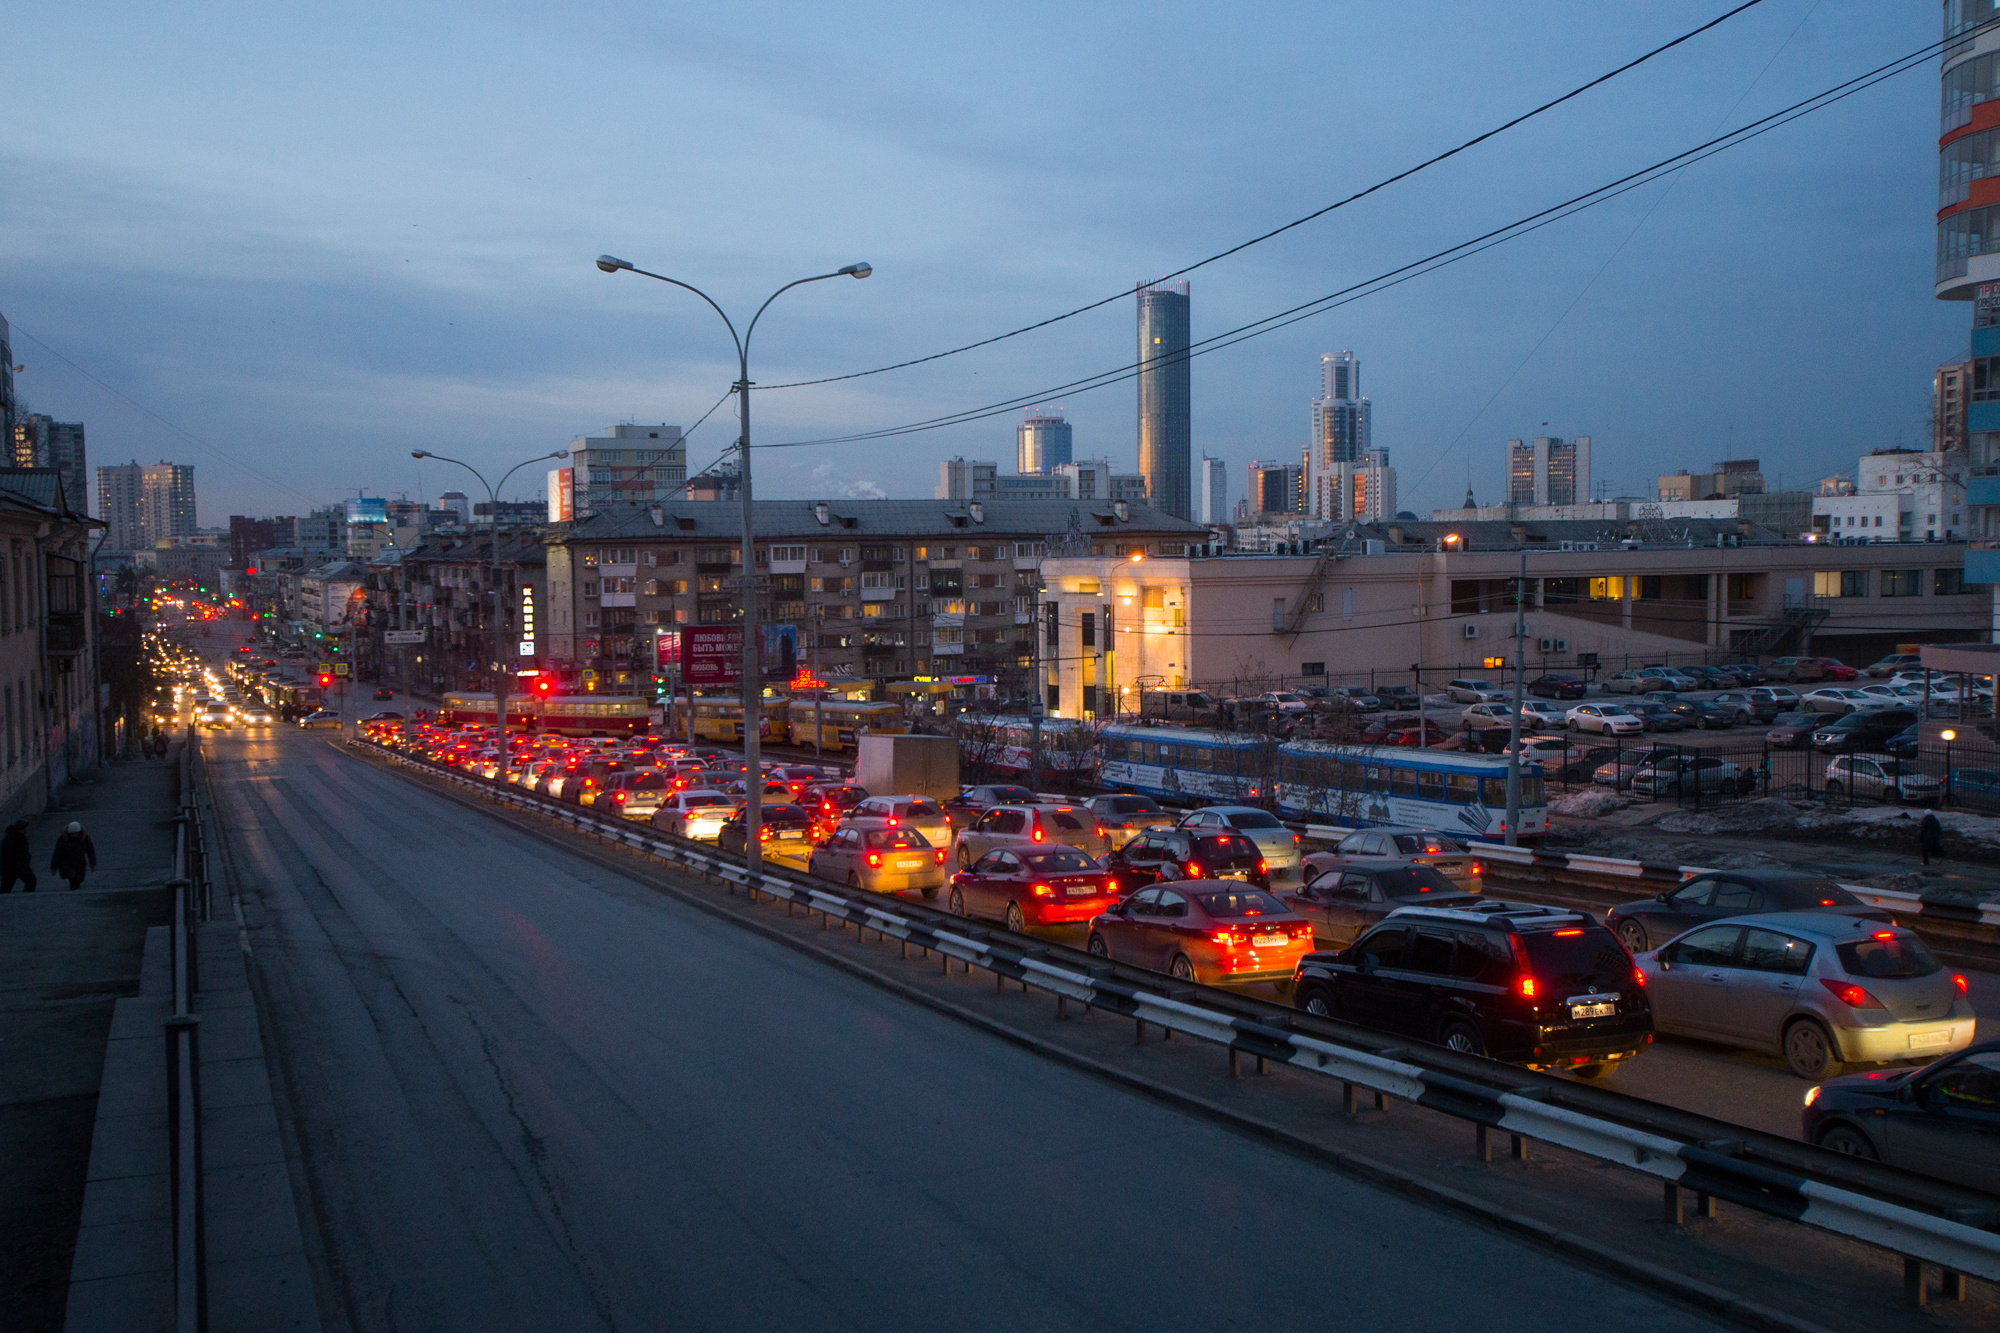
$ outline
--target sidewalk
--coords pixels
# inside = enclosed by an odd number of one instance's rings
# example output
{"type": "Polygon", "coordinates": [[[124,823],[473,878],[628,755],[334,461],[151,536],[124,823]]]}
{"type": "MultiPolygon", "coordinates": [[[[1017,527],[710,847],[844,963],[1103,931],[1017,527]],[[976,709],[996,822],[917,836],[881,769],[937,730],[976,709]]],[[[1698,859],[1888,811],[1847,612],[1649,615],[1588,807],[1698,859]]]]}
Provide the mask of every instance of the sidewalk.
{"type": "Polygon", "coordinates": [[[40,891],[0,895],[0,1181],[0,1328],[24,1332],[61,1329],[82,1203],[105,1050],[116,999],[138,993],[147,927],[167,921],[170,907],[159,887],[170,878],[178,781],[177,760],[126,763],[86,773],[59,794],[66,809],[30,818],[30,840],[40,891]],[[98,850],[98,869],[76,894],[46,870],[56,835],[72,819],[85,823],[98,850]]]}

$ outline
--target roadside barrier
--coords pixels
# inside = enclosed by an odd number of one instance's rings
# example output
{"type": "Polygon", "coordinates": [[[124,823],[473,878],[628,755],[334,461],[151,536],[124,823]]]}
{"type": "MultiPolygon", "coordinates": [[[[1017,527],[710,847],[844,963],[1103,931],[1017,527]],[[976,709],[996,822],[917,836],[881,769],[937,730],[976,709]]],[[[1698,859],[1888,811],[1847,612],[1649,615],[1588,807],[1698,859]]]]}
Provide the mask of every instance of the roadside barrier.
{"type": "Polygon", "coordinates": [[[165,1022],[170,1200],[173,1254],[173,1307],[176,1333],[204,1333],[208,1326],[199,1039],[201,1019],[190,1010],[200,989],[197,927],[211,915],[213,893],[199,791],[206,778],[196,730],[189,725],[180,763],[180,812],[177,820],[173,875],[169,885],[173,895],[170,954],[172,1014],[165,1022]]]}
{"type": "Polygon", "coordinates": [[[1517,1156],[1535,1139],[1660,1180],[1667,1220],[1680,1222],[1687,1193],[1704,1212],[1717,1199],[1884,1248],[1905,1258],[1905,1291],[1919,1304],[1925,1296],[1925,1264],[1943,1268],[1947,1290],[1965,1274],[2000,1282],[2000,1201],[1919,1176],[1619,1094],[1425,1046],[1412,1047],[1267,1002],[1092,957],[1082,951],[974,923],[900,898],[843,889],[788,871],[766,870],[754,879],[743,862],[713,849],[454,770],[363,738],[355,746],[518,809],[527,810],[748,891],[838,921],[938,956],[947,972],[956,963],[1056,995],[1059,1009],[1071,1001],[1131,1017],[1142,1042],[1148,1025],[1225,1046],[1232,1074],[1243,1055],[1340,1081],[1345,1108],[1353,1109],[1355,1088],[1402,1100],[1472,1123],[1477,1153],[1487,1156],[1492,1129],[1511,1134],[1517,1156]]]}

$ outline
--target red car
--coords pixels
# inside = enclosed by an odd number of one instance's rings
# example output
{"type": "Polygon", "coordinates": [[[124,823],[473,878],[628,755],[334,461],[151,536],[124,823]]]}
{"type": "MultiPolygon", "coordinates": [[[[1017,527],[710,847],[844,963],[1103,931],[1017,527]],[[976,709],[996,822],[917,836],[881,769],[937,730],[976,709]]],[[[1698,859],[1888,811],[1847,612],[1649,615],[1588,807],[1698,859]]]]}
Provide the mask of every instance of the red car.
{"type": "Polygon", "coordinates": [[[991,849],[969,869],[952,876],[948,907],[959,915],[1002,919],[1010,930],[1088,922],[1116,904],[1120,886],[1103,864],[1086,853],[1067,846],[1022,844],[991,849]]]}
{"type": "Polygon", "coordinates": [[[1832,658],[1820,657],[1813,659],[1820,663],[1826,680],[1842,681],[1855,679],[1860,673],[1857,669],[1832,658]]]}
{"type": "Polygon", "coordinates": [[[1287,986],[1299,960],[1313,949],[1313,926],[1262,889],[1236,884],[1184,882],[1141,890],[1093,920],[1087,947],[1093,955],[1166,972],[1180,980],[1210,984],[1269,982],[1287,986]]]}

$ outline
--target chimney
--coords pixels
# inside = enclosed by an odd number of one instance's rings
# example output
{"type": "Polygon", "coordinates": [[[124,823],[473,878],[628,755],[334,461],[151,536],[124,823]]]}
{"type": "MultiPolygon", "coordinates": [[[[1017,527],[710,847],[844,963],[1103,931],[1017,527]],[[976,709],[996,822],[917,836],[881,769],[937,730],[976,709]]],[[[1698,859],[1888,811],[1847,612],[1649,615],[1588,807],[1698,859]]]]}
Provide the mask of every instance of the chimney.
{"type": "Polygon", "coordinates": [[[652,523],[657,527],[664,527],[665,518],[663,506],[655,504],[650,507],[649,514],[652,523]]]}

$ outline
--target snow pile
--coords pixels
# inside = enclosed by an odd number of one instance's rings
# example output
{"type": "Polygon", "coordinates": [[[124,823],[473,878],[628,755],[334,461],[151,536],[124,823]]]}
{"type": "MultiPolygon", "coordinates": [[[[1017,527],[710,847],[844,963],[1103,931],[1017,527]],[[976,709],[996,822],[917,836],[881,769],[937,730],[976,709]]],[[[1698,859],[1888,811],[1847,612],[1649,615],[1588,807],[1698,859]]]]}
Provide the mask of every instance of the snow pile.
{"type": "MultiPolygon", "coordinates": [[[[1918,825],[1924,812],[1897,806],[1861,806],[1853,808],[1825,808],[1773,798],[1732,801],[1713,811],[1672,813],[1654,821],[1652,827],[1662,832],[1698,836],[1747,834],[1817,841],[1830,836],[1915,849],[1918,825]]],[[[1943,828],[1947,856],[1991,856],[2000,853],[2000,818],[1948,810],[1936,812],[1943,828]]]]}
{"type": "Polygon", "coordinates": [[[1632,797],[1605,788],[1586,788],[1568,792],[1551,798],[1548,803],[1549,814],[1572,818],[1594,819],[1602,817],[1632,804],[1632,797]]]}
{"type": "Polygon", "coordinates": [[[1797,829],[1809,814],[1802,813],[1802,808],[1779,798],[1766,797],[1727,802],[1718,808],[1700,812],[1676,812],[1654,821],[1653,827],[1664,832],[1695,835],[1735,834],[1770,834],[1787,832],[1797,829]]]}

